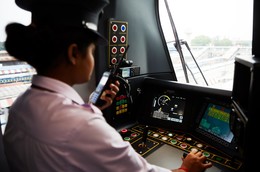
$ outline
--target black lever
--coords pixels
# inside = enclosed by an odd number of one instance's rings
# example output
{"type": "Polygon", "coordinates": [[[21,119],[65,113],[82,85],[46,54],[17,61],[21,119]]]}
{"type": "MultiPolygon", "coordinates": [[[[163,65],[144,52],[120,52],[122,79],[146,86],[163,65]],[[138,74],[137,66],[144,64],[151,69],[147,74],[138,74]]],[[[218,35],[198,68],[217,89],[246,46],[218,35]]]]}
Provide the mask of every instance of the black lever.
{"type": "Polygon", "coordinates": [[[141,146],[144,147],[146,147],[146,141],[147,141],[149,126],[148,128],[147,124],[143,130],[143,134],[141,146]]]}

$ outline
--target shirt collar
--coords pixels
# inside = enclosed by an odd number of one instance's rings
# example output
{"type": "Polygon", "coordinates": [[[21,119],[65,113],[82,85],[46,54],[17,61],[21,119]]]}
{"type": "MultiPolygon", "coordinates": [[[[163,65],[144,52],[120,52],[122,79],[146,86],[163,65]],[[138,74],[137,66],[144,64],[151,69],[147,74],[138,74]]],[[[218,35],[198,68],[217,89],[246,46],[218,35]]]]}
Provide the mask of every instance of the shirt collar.
{"type": "Polygon", "coordinates": [[[83,100],[77,92],[72,87],[65,83],[55,79],[49,77],[37,75],[33,75],[32,80],[32,84],[36,86],[44,88],[47,90],[48,90],[61,94],[70,99],[74,102],[81,105],[85,103],[84,102],[83,100]]]}

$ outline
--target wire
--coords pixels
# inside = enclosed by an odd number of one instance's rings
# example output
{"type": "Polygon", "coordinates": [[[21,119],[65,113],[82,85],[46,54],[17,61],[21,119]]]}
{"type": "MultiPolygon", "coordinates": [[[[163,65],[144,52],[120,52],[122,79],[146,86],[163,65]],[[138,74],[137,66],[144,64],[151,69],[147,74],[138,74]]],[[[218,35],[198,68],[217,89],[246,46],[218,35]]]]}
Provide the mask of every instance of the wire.
{"type": "Polygon", "coordinates": [[[123,86],[125,90],[127,98],[129,99],[131,104],[133,103],[133,102],[131,94],[131,87],[128,81],[128,80],[125,79],[119,75],[116,75],[114,76],[116,80],[117,78],[121,84],[122,81],[123,85],[123,86]]]}

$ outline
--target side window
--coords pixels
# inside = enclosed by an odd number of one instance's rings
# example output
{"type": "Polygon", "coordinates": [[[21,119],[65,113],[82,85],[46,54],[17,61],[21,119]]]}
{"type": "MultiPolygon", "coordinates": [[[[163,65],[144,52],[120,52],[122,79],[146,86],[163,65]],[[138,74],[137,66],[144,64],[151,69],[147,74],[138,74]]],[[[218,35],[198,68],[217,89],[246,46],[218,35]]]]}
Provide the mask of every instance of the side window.
{"type": "Polygon", "coordinates": [[[20,93],[26,90],[30,86],[31,82],[31,75],[35,74],[35,70],[30,66],[24,62],[18,61],[12,57],[8,55],[8,54],[5,50],[4,44],[6,37],[5,28],[8,23],[15,22],[21,23],[25,25],[29,25],[31,21],[31,13],[23,10],[16,6],[14,0],[0,0],[0,17],[1,15],[0,24],[0,85],[1,83],[0,90],[0,124],[2,133],[4,133],[8,117],[8,112],[9,108],[20,93]]]}
{"type": "Polygon", "coordinates": [[[176,75],[179,82],[189,83],[203,85],[224,89],[231,90],[233,86],[234,64],[234,58],[237,56],[251,56],[252,44],[253,12],[253,0],[175,0],[159,0],[159,5],[160,19],[166,41],[176,75]]]}
{"type": "Polygon", "coordinates": [[[24,10],[23,10],[16,5],[14,0],[5,0],[0,2],[0,14],[1,18],[0,23],[0,51],[3,50],[4,50],[3,42],[5,41],[6,37],[5,30],[5,26],[9,23],[13,22],[17,22],[21,23],[25,25],[29,25],[31,21],[31,13],[24,10]]]}

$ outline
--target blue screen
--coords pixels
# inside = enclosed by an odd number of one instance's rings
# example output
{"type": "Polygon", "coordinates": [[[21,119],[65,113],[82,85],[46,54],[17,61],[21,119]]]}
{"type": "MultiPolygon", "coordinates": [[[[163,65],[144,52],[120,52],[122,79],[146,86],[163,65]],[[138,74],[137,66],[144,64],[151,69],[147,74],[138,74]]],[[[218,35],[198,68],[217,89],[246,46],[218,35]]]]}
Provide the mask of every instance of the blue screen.
{"type": "Polygon", "coordinates": [[[231,109],[218,105],[211,103],[209,103],[207,107],[199,124],[199,128],[214,135],[215,136],[230,143],[232,140],[234,136],[230,129],[229,122],[230,115],[231,109]]]}

